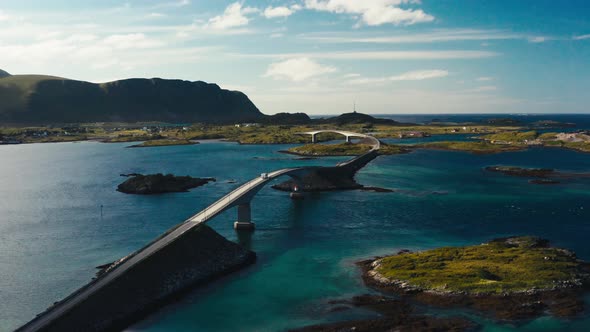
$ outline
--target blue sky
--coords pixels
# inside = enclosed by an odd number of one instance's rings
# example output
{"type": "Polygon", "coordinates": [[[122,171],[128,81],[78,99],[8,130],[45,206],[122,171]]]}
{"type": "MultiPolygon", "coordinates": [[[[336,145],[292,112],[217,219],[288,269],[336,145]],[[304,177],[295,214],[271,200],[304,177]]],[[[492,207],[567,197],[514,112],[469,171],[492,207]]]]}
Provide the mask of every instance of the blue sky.
{"type": "Polygon", "coordinates": [[[283,0],[205,1],[201,0],[127,1],[35,0],[1,1],[0,5],[0,68],[15,74],[41,73],[76,79],[102,82],[131,77],[157,77],[214,82],[222,87],[244,91],[264,113],[301,112],[312,114],[329,114],[350,111],[355,100],[359,111],[369,113],[590,113],[590,1],[500,0],[283,0]]]}

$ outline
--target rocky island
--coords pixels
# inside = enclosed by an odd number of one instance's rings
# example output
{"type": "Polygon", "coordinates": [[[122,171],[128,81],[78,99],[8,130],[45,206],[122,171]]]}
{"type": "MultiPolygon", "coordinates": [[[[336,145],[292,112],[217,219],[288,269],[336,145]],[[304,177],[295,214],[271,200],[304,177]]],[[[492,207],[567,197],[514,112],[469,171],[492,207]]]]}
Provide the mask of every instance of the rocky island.
{"type": "Polygon", "coordinates": [[[526,168],[514,166],[488,166],[483,169],[490,172],[500,173],[504,175],[517,177],[530,178],[529,183],[542,185],[555,184],[559,184],[561,180],[573,180],[585,178],[590,178],[590,173],[585,173],[565,172],[547,168],[526,168]]]}
{"type": "Polygon", "coordinates": [[[416,144],[412,145],[413,148],[420,148],[438,150],[458,151],[469,152],[475,154],[489,154],[523,150],[527,148],[523,146],[503,145],[485,142],[469,141],[441,141],[439,142],[432,142],[416,144]]]}
{"type": "Polygon", "coordinates": [[[117,191],[129,194],[139,194],[143,195],[150,194],[156,194],[174,192],[185,192],[192,188],[198,187],[215,180],[212,178],[195,178],[188,176],[175,176],[171,174],[164,175],[160,173],[149,175],[133,174],[124,182],[118,186],[117,191]]]}
{"type": "Polygon", "coordinates": [[[499,319],[506,320],[530,319],[541,315],[547,311],[556,316],[563,317],[572,317],[583,310],[583,302],[580,298],[581,291],[587,289],[590,284],[590,265],[577,259],[576,255],[569,250],[551,247],[549,241],[529,236],[496,239],[479,245],[460,247],[447,247],[414,253],[403,251],[395,255],[364,261],[359,263],[363,270],[363,278],[366,284],[384,292],[411,298],[419,302],[440,307],[469,307],[499,319]]]}

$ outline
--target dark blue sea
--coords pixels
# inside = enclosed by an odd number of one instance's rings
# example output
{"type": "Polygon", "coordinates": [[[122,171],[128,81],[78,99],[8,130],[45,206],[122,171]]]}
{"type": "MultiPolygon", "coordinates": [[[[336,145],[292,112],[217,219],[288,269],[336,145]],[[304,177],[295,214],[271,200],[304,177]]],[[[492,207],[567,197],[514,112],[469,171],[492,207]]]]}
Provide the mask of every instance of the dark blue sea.
{"type": "MultiPolygon", "coordinates": [[[[558,149],[533,148],[526,151],[487,155],[427,150],[400,155],[378,157],[356,176],[361,184],[396,189],[394,193],[351,191],[314,194],[302,201],[293,201],[284,193],[265,187],[253,201],[253,218],[258,226],[248,244],[260,257],[255,265],[193,292],[131,327],[129,331],[279,331],[310,324],[375,315],[365,311],[330,313],[328,301],[370,292],[362,283],[355,261],[404,249],[418,250],[450,245],[477,244],[496,237],[527,234],[549,238],[554,245],[572,249],[583,259],[590,260],[590,179],[573,180],[550,186],[529,184],[526,179],[484,172],[483,167],[490,165],[511,165],[527,167],[546,167],[575,172],[590,172],[590,154],[558,149]]],[[[86,142],[0,146],[0,331],[12,330],[91,279],[96,271],[94,267],[118,259],[137,249],[169,228],[197,212],[238,185],[266,171],[298,165],[332,165],[344,159],[335,157],[312,160],[296,160],[291,156],[278,153],[291,145],[241,145],[225,142],[211,142],[198,145],[127,149],[128,144],[109,144],[86,142]],[[149,196],[125,195],[114,190],[123,179],[119,173],[149,173],[158,172],[217,178],[217,182],[183,193],[149,196]]],[[[496,323],[471,313],[458,310],[454,314],[463,315],[483,324],[485,331],[590,331],[590,310],[570,321],[547,317],[520,324],[496,323]]],[[[237,213],[230,209],[209,224],[226,238],[238,240],[232,226],[237,213]]],[[[585,116],[566,117],[568,122],[590,123],[590,116],[585,116]]],[[[560,116],[546,116],[542,118],[560,121],[560,116]]],[[[590,295],[585,300],[590,308],[590,295]]]]}
{"type": "MultiPolygon", "coordinates": [[[[524,125],[532,125],[538,122],[550,120],[562,123],[573,123],[577,125],[573,129],[590,129],[590,114],[503,114],[498,114],[372,114],[373,117],[389,119],[404,123],[428,124],[435,123],[455,123],[459,124],[464,123],[472,123],[485,124],[488,120],[497,119],[512,119],[517,121],[524,125]]],[[[334,115],[315,115],[311,118],[328,118],[334,115]]]]}

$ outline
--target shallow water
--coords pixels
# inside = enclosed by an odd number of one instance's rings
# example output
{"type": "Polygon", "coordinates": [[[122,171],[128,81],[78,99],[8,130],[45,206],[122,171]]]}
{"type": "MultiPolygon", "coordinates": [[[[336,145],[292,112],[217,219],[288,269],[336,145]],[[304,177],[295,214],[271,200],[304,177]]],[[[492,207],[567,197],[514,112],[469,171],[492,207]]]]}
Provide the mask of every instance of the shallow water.
{"type": "MultiPolygon", "coordinates": [[[[480,243],[495,237],[519,234],[530,234],[550,238],[555,245],[574,249],[582,259],[590,260],[590,179],[585,179],[552,186],[531,185],[525,179],[484,172],[482,167],[499,164],[532,167],[550,167],[565,171],[590,172],[590,155],[566,150],[537,148],[526,151],[489,155],[475,155],[459,152],[420,150],[409,154],[379,157],[360,172],[357,178],[362,184],[396,189],[395,194],[354,191],[314,194],[302,201],[291,201],[285,193],[266,188],[252,201],[253,216],[258,228],[248,243],[260,258],[255,265],[189,294],[180,301],[168,306],[128,330],[141,331],[273,331],[349,317],[364,317],[372,314],[364,311],[328,314],[327,300],[370,292],[361,282],[354,262],[360,259],[393,252],[401,248],[422,249],[442,246],[480,243]]],[[[198,145],[137,149],[125,149],[126,144],[72,143],[0,146],[0,326],[0,330],[9,330],[23,323],[54,302],[90,280],[97,266],[122,257],[201,209],[243,182],[263,172],[298,165],[332,165],[344,159],[335,157],[310,160],[297,160],[292,156],[276,153],[290,145],[239,145],[232,143],[217,142],[198,145]],[[151,173],[157,172],[217,178],[217,182],[183,193],[152,196],[134,196],[115,192],[116,185],[124,180],[119,173],[151,173]],[[239,183],[226,183],[233,178],[239,183]]],[[[519,326],[501,325],[476,317],[488,331],[590,330],[590,312],[581,318],[567,321],[544,317],[519,326]]],[[[237,213],[230,209],[209,224],[230,240],[238,240],[232,225],[237,213]]]]}

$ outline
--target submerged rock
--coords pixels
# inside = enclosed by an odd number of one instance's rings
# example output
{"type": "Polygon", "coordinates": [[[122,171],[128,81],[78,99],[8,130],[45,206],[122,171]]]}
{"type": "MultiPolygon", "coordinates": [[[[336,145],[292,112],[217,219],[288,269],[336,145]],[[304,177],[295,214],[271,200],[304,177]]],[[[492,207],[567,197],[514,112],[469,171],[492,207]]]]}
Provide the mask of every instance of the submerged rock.
{"type": "Polygon", "coordinates": [[[292,330],[300,332],[331,331],[335,332],[346,331],[353,331],[358,332],[365,331],[369,332],[384,331],[465,331],[474,330],[478,326],[474,323],[462,318],[450,317],[441,318],[428,315],[421,315],[415,314],[415,309],[413,305],[402,299],[394,299],[383,296],[370,294],[355,296],[349,300],[342,300],[330,301],[329,305],[335,306],[329,312],[340,312],[356,308],[360,308],[373,311],[381,315],[375,318],[314,325],[292,330]]]}
{"type": "Polygon", "coordinates": [[[385,188],[370,186],[364,186],[358,190],[367,191],[369,191],[381,193],[389,193],[394,192],[394,190],[385,188]]]}
{"type": "Polygon", "coordinates": [[[125,176],[130,176],[126,181],[122,183],[117,187],[117,191],[129,194],[156,194],[172,192],[185,192],[189,189],[201,186],[211,181],[215,181],[215,178],[195,178],[188,176],[175,176],[171,174],[165,175],[160,173],[151,175],[131,174],[125,176]]]}
{"type": "Polygon", "coordinates": [[[499,172],[506,175],[516,176],[523,177],[539,177],[543,178],[551,175],[556,171],[552,169],[541,168],[537,169],[538,168],[525,168],[510,166],[489,166],[484,168],[486,171],[495,172],[499,172]]]}
{"type": "Polygon", "coordinates": [[[535,184],[547,185],[552,184],[560,184],[560,182],[556,180],[548,179],[533,179],[528,181],[530,182],[528,183],[535,184]]]}

